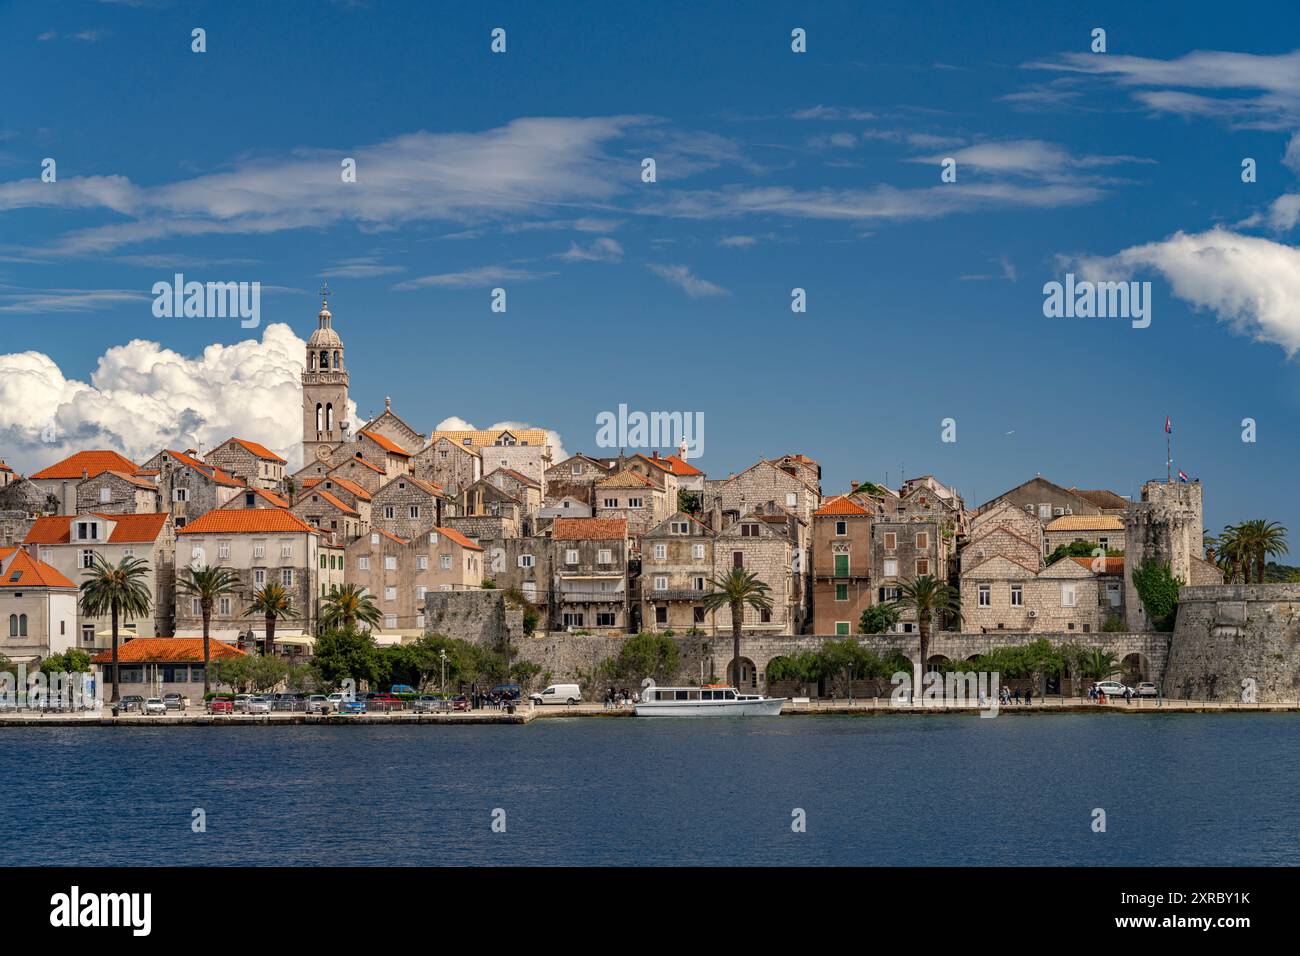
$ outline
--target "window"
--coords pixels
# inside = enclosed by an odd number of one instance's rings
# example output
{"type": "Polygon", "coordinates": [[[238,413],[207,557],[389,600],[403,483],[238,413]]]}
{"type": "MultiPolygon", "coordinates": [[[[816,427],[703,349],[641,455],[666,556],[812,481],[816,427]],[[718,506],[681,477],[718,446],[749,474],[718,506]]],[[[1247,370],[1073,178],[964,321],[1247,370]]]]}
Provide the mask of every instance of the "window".
{"type": "Polygon", "coordinates": [[[387,602],[391,602],[396,600],[396,586],[386,586],[384,590],[384,600],[387,602]]]}
{"type": "Polygon", "coordinates": [[[838,602],[848,601],[848,584],[837,584],[835,587],[835,600],[838,602]]]}
{"type": "Polygon", "coordinates": [[[835,622],[835,632],[837,636],[845,636],[850,635],[850,623],[845,621],[835,622]]]}
{"type": "Polygon", "coordinates": [[[111,499],[111,491],[107,486],[99,488],[99,502],[102,504],[110,503],[111,499]]]}
{"type": "Polygon", "coordinates": [[[392,571],[397,569],[397,560],[396,556],[390,555],[386,555],[384,558],[384,569],[388,571],[392,571]]]}
{"type": "Polygon", "coordinates": [[[123,548],[122,554],[124,558],[131,558],[135,556],[135,549],[131,547],[126,547],[128,548],[123,548]]]}
{"type": "Polygon", "coordinates": [[[175,502],[185,502],[189,501],[188,488],[175,488],[173,494],[173,498],[175,502]]]}
{"type": "Polygon", "coordinates": [[[535,557],[530,554],[520,554],[518,560],[518,566],[525,568],[532,568],[535,564],[535,557]]]}
{"type": "Polygon", "coordinates": [[[230,556],[230,541],[218,541],[218,559],[228,559],[230,556]]]}
{"type": "Polygon", "coordinates": [[[98,524],[95,522],[78,522],[77,527],[77,536],[78,540],[97,540],[98,536],[98,524]]]}
{"type": "Polygon", "coordinates": [[[702,607],[693,607],[693,621],[697,624],[701,624],[705,622],[706,618],[706,610],[702,607]]]}
{"type": "Polygon", "coordinates": [[[988,585],[980,585],[978,589],[978,607],[991,607],[991,587],[988,585]]]}
{"type": "Polygon", "coordinates": [[[363,571],[368,571],[370,567],[370,563],[369,556],[358,556],[358,570],[363,571]]]}
{"type": "Polygon", "coordinates": [[[258,568],[253,570],[253,579],[255,586],[261,587],[265,585],[266,575],[265,569],[258,568]]]}
{"type": "Polygon", "coordinates": [[[597,618],[597,626],[602,627],[611,628],[616,626],[616,614],[612,612],[598,612],[596,616],[597,618]]]}
{"type": "Polygon", "coordinates": [[[380,543],[380,535],[377,533],[371,533],[371,544],[376,545],[380,543]]]}
{"type": "Polygon", "coordinates": [[[428,555],[419,555],[417,558],[417,570],[428,570],[428,555]]]}
{"type": "Polygon", "coordinates": [[[201,615],[202,611],[201,603],[199,598],[196,597],[191,599],[191,614],[196,617],[201,615]]]}
{"type": "Polygon", "coordinates": [[[385,505],[383,511],[383,515],[385,519],[395,519],[395,507],[391,505],[385,505]]]}
{"type": "Polygon", "coordinates": [[[770,623],[772,620],[771,610],[766,608],[760,609],[759,618],[761,623],[770,623]]]}
{"type": "Polygon", "coordinates": [[[83,625],[81,629],[81,641],[84,646],[93,646],[95,642],[95,634],[94,625],[83,625]]]}
{"type": "Polygon", "coordinates": [[[577,565],[579,560],[579,552],[575,549],[568,549],[565,553],[565,563],[568,565],[577,565]]]}
{"type": "Polygon", "coordinates": [[[255,539],[253,546],[253,554],[254,558],[265,558],[265,541],[256,541],[255,539]]]}
{"type": "Polygon", "coordinates": [[[895,559],[886,559],[883,563],[883,572],[885,577],[896,577],[898,573],[898,561],[895,559]]]}
{"type": "Polygon", "coordinates": [[[847,536],[847,521],[843,520],[837,520],[835,523],[835,532],[836,536],[847,536]]]}
{"type": "Polygon", "coordinates": [[[1020,585],[1012,585],[1010,589],[1010,600],[1011,606],[1018,607],[1023,605],[1023,587],[1020,585]]]}
{"type": "Polygon", "coordinates": [[[581,476],[584,472],[584,466],[580,463],[576,463],[571,466],[571,474],[574,476],[581,476]]]}
{"type": "Polygon", "coordinates": [[[671,532],[677,534],[685,534],[689,533],[689,524],[686,522],[672,522],[670,526],[671,532]]]}
{"type": "Polygon", "coordinates": [[[603,501],[603,507],[610,509],[618,507],[618,498],[605,498],[603,501]]]}
{"type": "Polygon", "coordinates": [[[293,545],[291,541],[285,540],[282,539],[280,543],[280,553],[282,558],[292,558],[293,554],[293,545]]]}
{"type": "Polygon", "coordinates": [[[929,548],[928,532],[920,532],[915,535],[915,547],[919,550],[925,550],[929,548]]]}
{"type": "Polygon", "coordinates": [[[638,509],[643,507],[643,499],[638,497],[628,499],[628,508],[633,508],[638,509]]]}
{"type": "Polygon", "coordinates": [[[319,565],[321,569],[326,569],[326,563],[327,559],[325,554],[323,552],[319,557],[319,565]]]}
{"type": "Polygon", "coordinates": [[[423,601],[427,593],[427,586],[421,585],[416,587],[416,596],[418,601],[423,601]]]}
{"type": "Polygon", "coordinates": [[[81,551],[81,568],[91,568],[93,565],[95,552],[89,549],[81,551]]]}
{"type": "Polygon", "coordinates": [[[282,568],[282,584],[287,587],[291,587],[293,585],[294,573],[292,568],[282,568]]]}
{"type": "Polygon", "coordinates": [[[597,564],[604,565],[608,565],[612,563],[612,552],[608,549],[599,549],[597,553],[597,564]]]}
{"type": "Polygon", "coordinates": [[[744,568],[744,555],[743,551],[733,551],[732,558],[734,568],[744,568]]]}
{"type": "Polygon", "coordinates": [[[428,537],[430,545],[436,545],[439,540],[438,532],[434,531],[429,533],[429,537],[428,537]]]}
{"type": "Polygon", "coordinates": [[[450,570],[452,567],[452,559],[450,555],[440,555],[440,568],[443,570],[450,570]]]}
{"type": "Polygon", "coordinates": [[[659,543],[654,545],[654,557],[658,560],[662,560],[666,559],[667,551],[666,544],[659,543]]]}
{"type": "Polygon", "coordinates": [[[1061,585],[1061,607],[1072,607],[1076,606],[1076,584],[1073,582],[1063,582],[1061,585]]]}
{"type": "Polygon", "coordinates": [[[522,587],[523,592],[526,598],[531,601],[536,597],[537,586],[535,582],[525,582],[522,587]]]}
{"type": "Polygon", "coordinates": [[[396,628],[397,624],[397,619],[396,615],[385,615],[385,628],[391,630],[396,628]]]}
{"type": "Polygon", "coordinates": [[[421,510],[419,505],[411,505],[409,508],[409,517],[412,519],[416,519],[420,518],[420,512],[421,510]]]}
{"type": "Polygon", "coordinates": [[[1098,546],[1100,550],[1104,553],[1108,550],[1108,538],[1103,536],[1098,538],[1098,546]]]}
{"type": "Polygon", "coordinates": [[[834,576],[840,578],[849,576],[850,556],[847,554],[834,554],[834,576]]]}
{"type": "Polygon", "coordinates": [[[886,532],[884,535],[884,546],[886,550],[896,550],[897,544],[897,536],[896,532],[886,532]]]}
{"type": "Polygon", "coordinates": [[[918,575],[925,575],[929,574],[929,563],[928,559],[917,559],[915,562],[915,573],[918,575]]]}
{"type": "Polygon", "coordinates": [[[705,546],[702,544],[694,544],[692,550],[692,555],[695,560],[702,560],[705,556],[705,546]]]}
{"type": "Polygon", "coordinates": [[[425,615],[422,613],[416,615],[416,625],[419,629],[425,627],[425,615]]]}
{"type": "Polygon", "coordinates": [[[657,606],[655,609],[655,624],[664,625],[668,623],[668,610],[666,606],[657,606]]]}
{"type": "Polygon", "coordinates": [[[760,533],[760,525],[747,523],[742,525],[741,526],[741,537],[758,537],[760,533]]]}
{"type": "Polygon", "coordinates": [[[229,596],[220,596],[218,604],[218,613],[223,616],[229,616],[231,612],[231,600],[229,596]]]}

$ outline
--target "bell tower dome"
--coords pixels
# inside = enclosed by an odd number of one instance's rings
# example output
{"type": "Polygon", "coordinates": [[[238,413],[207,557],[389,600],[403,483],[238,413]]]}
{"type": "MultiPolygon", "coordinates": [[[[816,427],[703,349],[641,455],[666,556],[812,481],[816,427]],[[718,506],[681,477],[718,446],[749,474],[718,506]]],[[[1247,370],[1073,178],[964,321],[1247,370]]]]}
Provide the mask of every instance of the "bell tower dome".
{"type": "Polygon", "coordinates": [[[307,341],[304,371],[302,375],[303,397],[303,444],[304,466],[317,461],[326,462],[331,460],[339,446],[346,440],[349,423],[347,419],[349,377],[344,361],[344,348],[341,338],[332,326],[332,314],[328,307],[328,284],[321,289],[322,305],[317,317],[318,327],[307,341]]]}

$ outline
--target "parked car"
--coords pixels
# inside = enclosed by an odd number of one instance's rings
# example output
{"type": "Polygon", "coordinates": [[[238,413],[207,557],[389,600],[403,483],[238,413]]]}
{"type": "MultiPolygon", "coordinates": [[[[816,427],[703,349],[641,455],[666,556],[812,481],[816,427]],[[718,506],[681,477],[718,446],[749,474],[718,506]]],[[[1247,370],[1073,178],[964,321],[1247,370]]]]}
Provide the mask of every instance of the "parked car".
{"type": "Polygon", "coordinates": [[[245,703],[245,709],[248,714],[265,713],[269,714],[272,709],[272,701],[267,697],[249,697],[245,703]]]}
{"type": "Polygon", "coordinates": [[[340,712],[344,714],[363,714],[367,713],[367,705],[365,701],[359,700],[345,701],[343,703],[340,712]]]}
{"type": "Polygon", "coordinates": [[[432,695],[423,695],[415,700],[413,706],[414,711],[418,713],[429,713],[442,709],[444,703],[442,698],[432,695]]]}
{"type": "Polygon", "coordinates": [[[234,701],[228,697],[215,697],[209,701],[207,707],[208,713],[213,715],[234,713],[234,701]]]}
{"type": "Polygon", "coordinates": [[[255,695],[245,694],[236,694],[233,699],[233,710],[236,712],[247,712],[248,708],[248,702],[255,695]]]}
{"type": "Polygon", "coordinates": [[[549,686],[539,693],[530,695],[532,701],[537,704],[558,703],[574,704],[581,701],[581,696],[578,684],[573,683],[567,684],[556,684],[549,686]]]}
{"type": "Polygon", "coordinates": [[[1127,687],[1118,681],[1107,680],[1095,683],[1094,688],[1102,693],[1107,697],[1122,697],[1127,687]]]}
{"type": "Polygon", "coordinates": [[[306,709],[306,701],[303,695],[295,693],[282,693],[276,695],[272,703],[272,709],[275,711],[297,711],[306,709]]]}
{"type": "Polygon", "coordinates": [[[338,692],[327,695],[327,700],[334,711],[338,712],[342,712],[343,706],[348,700],[348,695],[340,692],[338,692]]]}
{"type": "Polygon", "coordinates": [[[163,695],[162,700],[166,710],[184,710],[184,700],[181,693],[171,692],[163,695]]]}
{"type": "Polygon", "coordinates": [[[329,700],[325,695],[313,694],[308,697],[306,703],[306,711],[309,713],[330,713],[334,708],[329,700]]]}
{"type": "Polygon", "coordinates": [[[406,702],[404,699],[391,694],[380,694],[370,699],[367,703],[368,707],[375,710],[387,711],[404,709],[406,702]]]}
{"type": "Polygon", "coordinates": [[[393,695],[414,695],[418,692],[412,686],[403,684],[395,684],[391,686],[389,693],[393,695]]]}
{"type": "Polygon", "coordinates": [[[167,711],[166,706],[161,698],[151,697],[146,700],[144,706],[144,713],[147,715],[165,715],[167,711]]]}
{"type": "Polygon", "coordinates": [[[124,713],[135,711],[143,712],[145,700],[141,695],[125,695],[120,698],[119,703],[119,709],[124,713]]]}
{"type": "Polygon", "coordinates": [[[451,709],[458,711],[467,711],[469,708],[469,699],[464,695],[458,695],[450,700],[451,709]]]}
{"type": "Polygon", "coordinates": [[[1159,696],[1159,689],[1153,682],[1141,682],[1136,686],[1135,691],[1136,695],[1140,697],[1155,697],[1159,696]]]}

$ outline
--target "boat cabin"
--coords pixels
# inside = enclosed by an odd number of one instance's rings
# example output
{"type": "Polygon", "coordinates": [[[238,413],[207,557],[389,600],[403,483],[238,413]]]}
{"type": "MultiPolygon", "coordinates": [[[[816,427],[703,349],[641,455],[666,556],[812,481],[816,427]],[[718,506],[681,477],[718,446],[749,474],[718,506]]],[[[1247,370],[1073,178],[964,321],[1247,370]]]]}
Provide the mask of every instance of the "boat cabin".
{"type": "Polygon", "coordinates": [[[683,688],[662,688],[656,687],[648,690],[648,700],[655,701],[715,701],[734,700],[738,699],[735,689],[730,687],[722,688],[699,687],[683,688]]]}

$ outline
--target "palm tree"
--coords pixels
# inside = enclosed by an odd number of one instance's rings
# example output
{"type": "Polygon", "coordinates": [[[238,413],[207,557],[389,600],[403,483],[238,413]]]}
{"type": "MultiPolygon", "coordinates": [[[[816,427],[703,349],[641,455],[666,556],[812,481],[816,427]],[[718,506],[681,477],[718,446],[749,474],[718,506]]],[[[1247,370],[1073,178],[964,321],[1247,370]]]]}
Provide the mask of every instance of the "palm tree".
{"type": "Polygon", "coordinates": [[[1239,535],[1244,538],[1245,566],[1246,570],[1245,582],[1249,583],[1251,563],[1255,566],[1256,583],[1264,584],[1268,557],[1287,553],[1286,529],[1278,523],[1261,519],[1254,519],[1245,522],[1237,528],[1239,535]]]}
{"type": "Polygon", "coordinates": [[[177,590],[199,599],[202,618],[204,673],[204,691],[205,699],[210,690],[210,627],[212,611],[217,599],[222,596],[237,593],[240,587],[239,577],[229,568],[205,566],[197,569],[190,567],[177,580],[177,590]]]}
{"type": "Polygon", "coordinates": [[[1236,583],[1238,573],[1243,567],[1247,567],[1246,576],[1249,577],[1247,552],[1248,543],[1241,530],[1241,526],[1226,525],[1218,539],[1217,564],[1226,572],[1228,584],[1236,583]]]}
{"type": "Polygon", "coordinates": [[[931,622],[936,615],[950,617],[954,623],[960,620],[960,596],[957,589],[929,574],[918,576],[899,585],[899,595],[892,603],[896,609],[916,611],[920,641],[920,665],[916,673],[918,682],[925,673],[928,658],[929,642],[931,622]]]}
{"type": "Polygon", "coordinates": [[[126,556],[116,565],[111,565],[96,553],[81,585],[79,601],[83,615],[90,617],[99,617],[107,613],[111,616],[112,660],[112,703],[119,701],[119,617],[129,620],[143,617],[151,613],[152,601],[148,587],[142,580],[149,571],[149,565],[144,560],[126,556]]]}
{"type": "Polygon", "coordinates": [[[244,616],[255,616],[259,614],[264,615],[266,628],[264,651],[265,656],[272,655],[274,648],[274,639],[277,617],[293,617],[297,612],[290,595],[280,584],[268,584],[254,593],[251,603],[244,616]]]}
{"type": "Polygon", "coordinates": [[[706,611],[714,611],[726,605],[730,609],[733,641],[733,685],[739,690],[741,686],[740,675],[740,644],[743,621],[744,608],[748,606],[761,611],[770,611],[773,605],[768,595],[770,586],[759,579],[755,573],[739,568],[732,568],[729,574],[710,581],[713,591],[702,599],[706,611]]]}
{"type": "Polygon", "coordinates": [[[1121,669],[1119,660],[1116,654],[1108,651],[1104,652],[1098,648],[1092,648],[1082,654],[1079,661],[1079,670],[1082,677],[1098,681],[1104,680],[1114,674],[1121,669]]]}
{"type": "Polygon", "coordinates": [[[326,628],[338,628],[346,630],[360,623],[374,627],[381,621],[381,614],[368,590],[349,583],[332,589],[322,604],[321,623],[326,628]]]}

